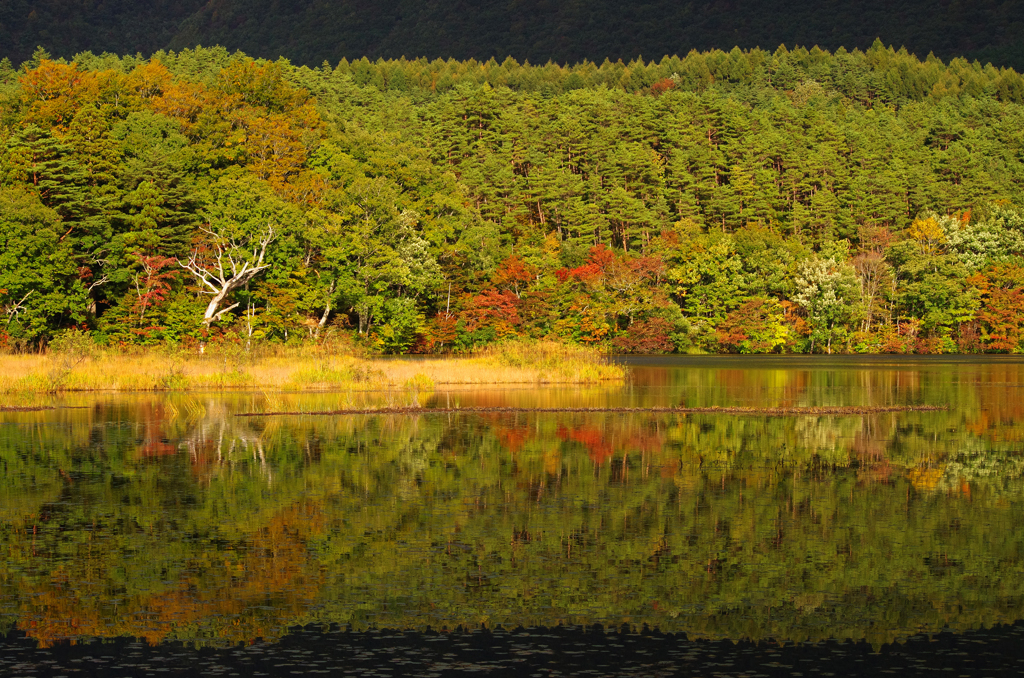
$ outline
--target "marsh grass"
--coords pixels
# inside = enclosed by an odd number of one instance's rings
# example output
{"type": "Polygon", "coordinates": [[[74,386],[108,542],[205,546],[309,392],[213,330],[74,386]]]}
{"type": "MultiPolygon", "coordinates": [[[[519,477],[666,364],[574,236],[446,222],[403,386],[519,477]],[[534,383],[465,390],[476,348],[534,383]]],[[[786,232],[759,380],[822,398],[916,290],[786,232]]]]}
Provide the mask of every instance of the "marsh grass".
{"type": "Polygon", "coordinates": [[[161,349],[120,352],[76,344],[69,349],[41,355],[0,355],[0,393],[9,394],[103,390],[122,391],[180,391],[213,390],[295,391],[339,390],[384,392],[395,405],[417,401],[417,395],[431,392],[438,386],[506,384],[582,384],[622,380],[626,375],[623,367],[611,364],[599,350],[542,341],[515,341],[492,346],[474,355],[423,359],[377,359],[333,352],[319,347],[280,347],[248,351],[234,344],[213,348],[203,354],[161,349]]]}
{"type": "Polygon", "coordinates": [[[87,333],[76,328],[63,334],[53,342],[49,353],[50,363],[46,378],[47,384],[46,389],[47,393],[55,393],[63,389],[64,384],[78,366],[95,353],[95,348],[87,333]]]}

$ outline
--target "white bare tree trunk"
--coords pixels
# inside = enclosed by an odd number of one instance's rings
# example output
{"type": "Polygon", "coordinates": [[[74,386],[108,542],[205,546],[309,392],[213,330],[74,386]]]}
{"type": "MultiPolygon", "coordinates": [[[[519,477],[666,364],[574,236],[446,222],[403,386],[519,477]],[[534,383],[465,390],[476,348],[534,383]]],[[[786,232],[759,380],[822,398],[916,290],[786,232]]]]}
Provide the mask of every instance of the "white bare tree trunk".
{"type": "Polygon", "coordinates": [[[331,297],[335,289],[337,280],[331,282],[331,284],[326,297],[325,308],[316,328],[314,336],[318,337],[320,331],[326,324],[332,309],[331,304],[331,297]]]}
{"type": "Polygon", "coordinates": [[[247,284],[260,272],[270,267],[264,261],[267,248],[275,236],[273,226],[268,226],[266,233],[260,237],[249,256],[238,258],[238,254],[244,252],[248,255],[248,250],[233,242],[223,243],[212,231],[207,231],[216,241],[216,270],[210,270],[201,263],[198,250],[194,251],[187,262],[178,261],[179,266],[187,270],[209,289],[203,292],[213,295],[204,314],[203,324],[208,325],[218,320],[221,316],[237,307],[238,303],[223,308],[219,308],[230,293],[247,284]]]}

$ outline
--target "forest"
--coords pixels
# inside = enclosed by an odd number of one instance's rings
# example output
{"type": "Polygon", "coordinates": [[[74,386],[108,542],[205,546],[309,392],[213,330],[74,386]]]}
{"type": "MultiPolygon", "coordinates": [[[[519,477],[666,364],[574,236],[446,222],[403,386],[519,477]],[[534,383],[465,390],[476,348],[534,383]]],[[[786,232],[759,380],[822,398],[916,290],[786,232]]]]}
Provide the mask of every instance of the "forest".
{"type": "Polygon", "coordinates": [[[1020,352],[1024,335],[1024,78],[1014,70],[964,60],[921,59],[878,42],[863,51],[804,49],[707,51],[649,61],[532,65],[514,60],[344,60],[316,68],[259,60],[218,48],[158,52],[150,58],[87,53],[59,60],[40,50],[19,67],[0,60],[0,346],[13,351],[38,350],[73,328],[112,348],[229,342],[302,344],[343,333],[376,353],[461,352],[516,336],[555,339],[626,353],[879,353],[1020,352]]]}

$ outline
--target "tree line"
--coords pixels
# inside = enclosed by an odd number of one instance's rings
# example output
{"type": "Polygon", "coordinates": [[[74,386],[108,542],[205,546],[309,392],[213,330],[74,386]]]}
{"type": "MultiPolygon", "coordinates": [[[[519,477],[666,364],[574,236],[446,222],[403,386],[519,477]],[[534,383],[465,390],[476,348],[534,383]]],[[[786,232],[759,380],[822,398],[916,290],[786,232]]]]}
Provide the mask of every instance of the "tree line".
{"type": "Polygon", "coordinates": [[[514,61],[348,60],[316,68],[256,60],[218,48],[156,53],[151,59],[84,53],[67,62],[40,51],[18,69],[0,61],[0,303],[3,313],[0,342],[12,350],[39,347],[70,328],[87,329],[98,342],[116,346],[215,341],[310,342],[330,332],[349,332],[372,349],[391,353],[461,351],[510,337],[552,337],[628,352],[1016,352],[1024,323],[1024,153],[1024,79],[1014,71],[964,61],[923,60],[877,43],[865,52],[794,49],[715,51],[646,62],[532,66],[514,61]]]}

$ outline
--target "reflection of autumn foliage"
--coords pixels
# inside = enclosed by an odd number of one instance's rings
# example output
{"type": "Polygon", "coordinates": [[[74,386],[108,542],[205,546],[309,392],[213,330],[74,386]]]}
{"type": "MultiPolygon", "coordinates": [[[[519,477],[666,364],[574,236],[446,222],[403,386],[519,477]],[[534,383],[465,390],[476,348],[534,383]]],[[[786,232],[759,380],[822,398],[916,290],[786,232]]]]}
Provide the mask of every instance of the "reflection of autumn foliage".
{"type": "MultiPolygon", "coordinates": [[[[1016,391],[1020,389],[1012,388],[977,388],[979,406],[973,416],[966,424],[967,430],[976,435],[995,441],[1017,441],[1024,440],[1024,433],[1018,423],[1024,422],[1024,401],[1016,391]]],[[[990,366],[980,379],[991,384],[1019,384],[1024,376],[1019,365],[1006,365],[997,363],[990,366]]]]}
{"type": "Polygon", "coordinates": [[[624,448],[630,451],[636,451],[645,454],[656,454],[662,451],[665,442],[663,431],[636,430],[631,432],[626,432],[624,444],[624,448]]]}
{"type": "Polygon", "coordinates": [[[235,563],[225,560],[223,566],[197,567],[201,575],[184,579],[176,591],[152,598],[144,604],[147,617],[160,625],[144,636],[151,642],[157,642],[175,626],[192,623],[220,615],[239,616],[230,627],[221,630],[223,637],[233,641],[251,640],[259,636],[267,637],[282,633],[288,620],[302,614],[314,600],[321,584],[321,575],[307,553],[305,542],[310,535],[321,532],[323,527],[320,507],[314,504],[292,506],[273,518],[269,524],[256,532],[247,542],[245,556],[235,563]],[[260,618],[255,614],[254,605],[266,606],[266,600],[274,600],[272,619],[260,618]]]}
{"type": "Polygon", "coordinates": [[[889,481],[895,470],[886,455],[886,446],[870,424],[866,428],[858,431],[851,450],[857,458],[857,477],[858,481],[866,484],[889,481]]]}
{"type": "Polygon", "coordinates": [[[189,441],[190,470],[193,476],[204,483],[208,483],[220,467],[218,459],[220,452],[220,442],[212,438],[202,438],[202,439],[189,441]]]}
{"type": "Polygon", "coordinates": [[[584,426],[580,428],[573,429],[559,428],[558,435],[562,440],[580,443],[585,447],[590,458],[597,465],[603,464],[614,456],[614,451],[610,443],[605,437],[604,432],[597,428],[584,426]]]}
{"type": "Polygon", "coordinates": [[[521,450],[523,446],[531,437],[531,433],[530,429],[523,427],[517,427],[516,428],[495,426],[495,432],[503,448],[507,449],[510,453],[515,453],[521,450]]]}
{"type": "Polygon", "coordinates": [[[151,401],[144,401],[139,404],[137,416],[143,427],[142,441],[137,450],[137,454],[141,457],[158,457],[177,453],[177,447],[170,443],[168,434],[165,429],[168,421],[164,403],[159,403],[151,401]]]}
{"type": "Polygon", "coordinates": [[[908,472],[908,477],[915,489],[922,491],[933,491],[941,479],[945,470],[943,466],[937,466],[935,467],[920,467],[912,469],[908,472]]]}
{"type": "MultiPolygon", "coordinates": [[[[516,417],[511,417],[504,415],[492,414],[494,415],[481,415],[481,420],[486,422],[489,428],[494,434],[502,448],[513,454],[517,453],[523,449],[524,445],[534,437],[534,430],[516,417]]],[[[477,402],[479,407],[503,407],[508,405],[507,400],[501,395],[495,395],[490,397],[480,397],[477,402]]]]}
{"type": "Polygon", "coordinates": [[[23,585],[22,629],[46,648],[57,641],[132,635],[156,644],[180,627],[215,619],[222,620],[216,631],[221,639],[234,642],[274,637],[284,633],[289,622],[312,605],[322,584],[322,575],[306,549],[307,538],[323,531],[322,507],[314,503],[304,503],[287,508],[233,550],[195,554],[182,570],[186,573],[173,590],[102,606],[97,602],[111,599],[104,582],[96,575],[90,558],[57,569],[45,584],[23,585]]]}
{"type": "MultiPolygon", "coordinates": [[[[586,425],[580,426],[569,423],[560,424],[555,431],[555,440],[539,433],[535,426],[525,420],[511,418],[507,415],[495,414],[479,415],[481,419],[488,422],[488,429],[493,432],[503,449],[513,454],[521,453],[528,443],[539,443],[529,448],[532,454],[542,453],[546,471],[556,473],[555,462],[563,457],[557,441],[582,445],[593,463],[600,465],[618,455],[626,456],[638,452],[650,462],[660,464],[659,456],[665,447],[665,430],[658,426],[649,426],[650,422],[639,423],[635,420],[613,418],[600,425],[586,425]]],[[[499,397],[481,399],[482,406],[500,407],[509,404],[499,397]]]]}
{"type": "Polygon", "coordinates": [[[782,396],[778,404],[780,406],[791,406],[797,403],[800,398],[804,395],[810,382],[810,373],[807,371],[801,371],[788,376],[781,390],[782,396]]]}
{"type": "Polygon", "coordinates": [[[762,371],[735,369],[716,370],[716,381],[724,388],[727,398],[733,402],[747,402],[754,401],[765,407],[783,407],[799,405],[811,382],[811,374],[808,370],[762,371]]]}
{"type": "MultiPolygon", "coordinates": [[[[314,619],[364,627],[421,628],[426,624],[555,624],[566,619],[565,606],[585,597],[590,609],[568,618],[577,624],[636,614],[637,599],[653,611],[628,618],[678,632],[724,633],[804,639],[849,609],[869,628],[920,630],[922,608],[942,625],[1002,606],[1019,592],[996,584],[1007,563],[1015,563],[1014,540],[1004,538],[1014,519],[1013,507],[981,485],[968,503],[969,484],[952,485],[954,463],[944,467],[941,455],[957,438],[918,436],[901,416],[868,417],[862,427],[845,429],[843,441],[853,441],[857,484],[845,454],[818,459],[815,448],[803,448],[790,419],[740,419],[723,426],[717,415],[690,416],[618,412],[382,417],[358,424],[349,418],[302,418],[259,433],[276,453],[274,492],[261,482],[214,482],[196,511],[167,511],[166,503],[195,498],[184,453],[174,474],[169,464],[132,463],[137,474],[161,467],[139,491],[110,493],[106,482],[74,478],[79,497],[110,496],[124,511],[65,514],[58,532],[55,519],[40,518],[39,556],[34,555],[32,524],[5,542],[12,556],[6,591],[17,590],[22,628],[45,644],[90,636],[135,635],[154,642],[173,637],[221,644],[277,635],[287,625],[314,619]],[[920,562],[938,550],[967,566],[931,577],[920,562]],[[284,436],[330,449],[314,466],[301,448],[279,445],[284,436]],[[885,599],[894,579],[913,582],[923,594],[913,599],[885,599]],[[143,492],[154,492],[150,514],[135,526],[133,502],[143,492]],[[738,609],[751,626],[720,627],[722,610],[738,609]],[[757,590],[760,600],[736,607],[736,590],[757,590]],[[795,598],[803,608],[781,626],[779,619],[795,598]],[[324,493],[321,503],[288,499],[312,491],[324,493]],[[971,528],[953,536],[950,525],[962,521],[971,528]],[[711,612],[680,619],[694,605],[711,612]],[[164,480],[185,486],[163,494],[164,480]],[[625,567],[644,575],[623,578],[625,567]],[[854,607],[866,597],[875,607],[854,607]],[[195,526],[221,524],[219,532],[195,526]],[[822,603],[822,589],[836,594],[822,603]]],[[[714,399],[723,399],[720,378],[755,398],[795,397],[803,387],[821,384],[810,370],[713,372],[714,399]]],[[[901,401],[930,382],[874,369],[855,376],[868,393],[894,393],[901,401]]],[[[550,404],[597,405],[607,391],[557,389],[550,404]]],[[[972,372],[981,384],[1020,384],[1020,366],[972,372]]],[[[506,405],[544,393],[492,390],[472,404],[506,405]]],[[[958,425],[968,409],[927,415],[938,432],[958,425]]],[[[984,397],[1007,400],[1009,385],[984,397]]],[[[208,421],[205,436],[220,436],[208,421]]],[[[829,385],[850,387],[852,379],[829,385]]]]}

